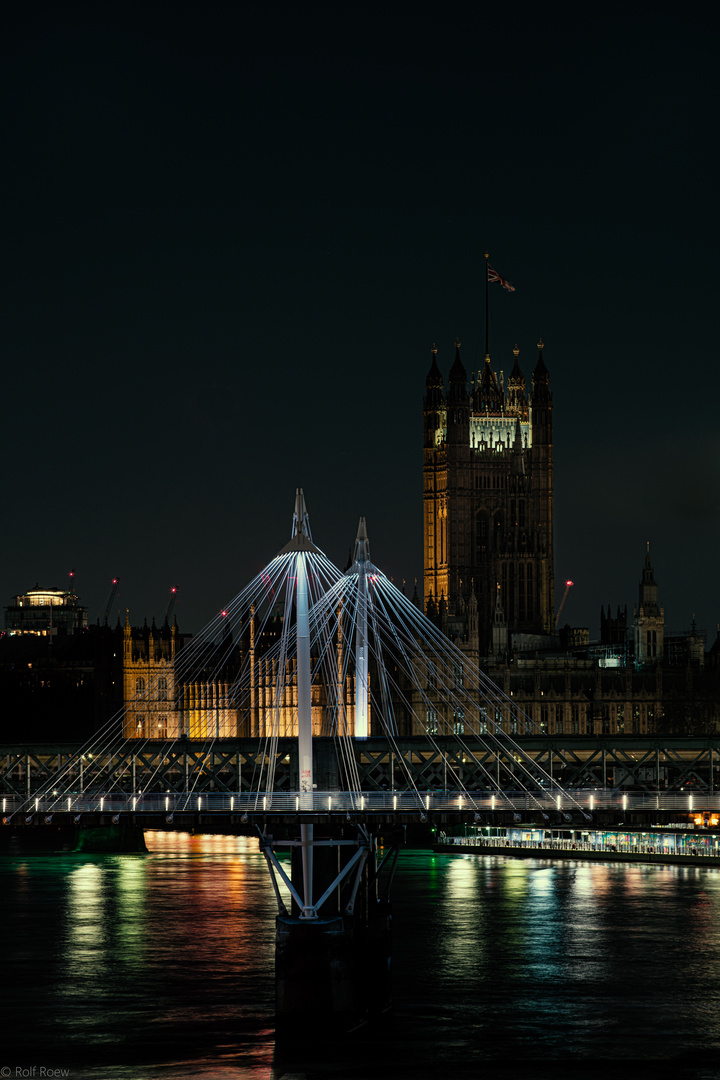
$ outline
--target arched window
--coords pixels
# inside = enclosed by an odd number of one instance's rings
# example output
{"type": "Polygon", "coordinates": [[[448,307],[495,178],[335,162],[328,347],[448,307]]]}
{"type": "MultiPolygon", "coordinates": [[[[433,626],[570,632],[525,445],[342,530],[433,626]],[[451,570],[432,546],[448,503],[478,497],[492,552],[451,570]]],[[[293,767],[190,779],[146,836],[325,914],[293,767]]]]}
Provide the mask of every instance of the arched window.
{"type": "Polygon", "coordinates": [[[161,716],[158,721],[157,728],[157,732],[158,738],[163,739],[167,737],[167,716],[161,716]]]}
{"type": "Polygon", "coordinates": [[[136,685],[136,694],[140,694],[144,693],[145,689],[145,679],[142,677],[137,677],[135,687],[136,685]]]}
{"type": "Polygon", "coordinates": [[[140,738],[144,738],[145,734],[145,716],[138,716],[136,722],[136,736],[140,738]]]}
{"type": "Polygon", "coordinates": [[[166,677],[161,677],[158,681],[158,696],[160,701],[167,701],[167,692],[168,686],[166,677]]]}

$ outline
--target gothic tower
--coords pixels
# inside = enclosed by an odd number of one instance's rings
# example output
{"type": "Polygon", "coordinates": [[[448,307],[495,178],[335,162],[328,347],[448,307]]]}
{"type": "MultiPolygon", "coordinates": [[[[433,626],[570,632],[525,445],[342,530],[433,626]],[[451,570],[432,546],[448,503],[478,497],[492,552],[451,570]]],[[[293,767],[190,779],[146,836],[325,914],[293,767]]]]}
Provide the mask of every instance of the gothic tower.
{"type": "Polygon", "coordinates": [[[651,562],[648,541],[645,562],[639,587],[639,602],[634,611],[635,662],[638,667],[660,664],[663,657],[664,635],[664,610],[658,599],[658,587],[654,578],[654,572],[651,562]]]}
{"type": "Polygon", "coordinates": [[[489,355],[469,387],[458,340],[446,390],[437,361],[437,348],[433,346],[424,402],[424,576],[426,609],[431,618],[441,615],[451,637],[476,641],[480,656],[488,656],[498,649],[497,611],[502,609],[510,646],[510,635],[554,633],[552,394],[540,341],[529,400],[516,346],[514,364],[505,389],[502,371],[498,380],[489,355]]]}

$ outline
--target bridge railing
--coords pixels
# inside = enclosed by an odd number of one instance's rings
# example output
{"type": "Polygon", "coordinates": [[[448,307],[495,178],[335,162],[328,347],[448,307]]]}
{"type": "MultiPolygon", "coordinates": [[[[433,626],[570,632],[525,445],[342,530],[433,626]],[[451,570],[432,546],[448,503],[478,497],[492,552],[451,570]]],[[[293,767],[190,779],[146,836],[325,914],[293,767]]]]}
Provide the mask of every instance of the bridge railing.
{"type": "Polygon", "coordinates": [[[497,811],[511,811],[517,814],[533,812],[589,815],[598,810],[656,810],[720,814],[720,794],[663,792],[657,793],[582,789],[557,795],[549,792],[533,795],[523,792],[460,791],[404,792],[364,792],[316,791],[309,795],[296,792],[264,794],[253,793],[137,792],[68,792],[30,797],[2,796],[2,813],[4,817],[20,812],[26,814],[73,813],[202,813],[241,814],[306,812],[315,814],[345,812],[418,813],[452,811],[482,814],[497,811]]]}

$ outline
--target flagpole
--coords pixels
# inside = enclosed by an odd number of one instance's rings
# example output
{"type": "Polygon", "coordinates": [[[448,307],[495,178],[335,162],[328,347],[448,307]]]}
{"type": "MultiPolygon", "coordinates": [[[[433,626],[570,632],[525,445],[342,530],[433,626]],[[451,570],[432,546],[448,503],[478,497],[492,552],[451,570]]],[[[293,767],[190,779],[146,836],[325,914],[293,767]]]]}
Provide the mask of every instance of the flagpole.
{"type": "Polygon", "coordinates": [[[489,279],[488,268],[489,252],[484,255],[486,260],[485,269],[485,297],[486,319],[485,350],[485,356],[489,356],[489,279]]]}

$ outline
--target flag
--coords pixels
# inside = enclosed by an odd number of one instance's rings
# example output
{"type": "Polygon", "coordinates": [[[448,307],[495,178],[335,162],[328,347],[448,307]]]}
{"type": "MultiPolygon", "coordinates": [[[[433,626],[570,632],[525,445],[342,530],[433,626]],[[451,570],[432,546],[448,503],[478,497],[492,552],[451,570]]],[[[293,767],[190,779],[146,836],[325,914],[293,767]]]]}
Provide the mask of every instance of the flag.
{"type": "Polygon", "coordinates": [[[488,261],[487,266],[488,281],[491,283],[497,282],[501,284],[504,289],[511,292],[516,291],[514,286],[509,283],[508,281],[503,278],[492,268],[488,261]]]}

